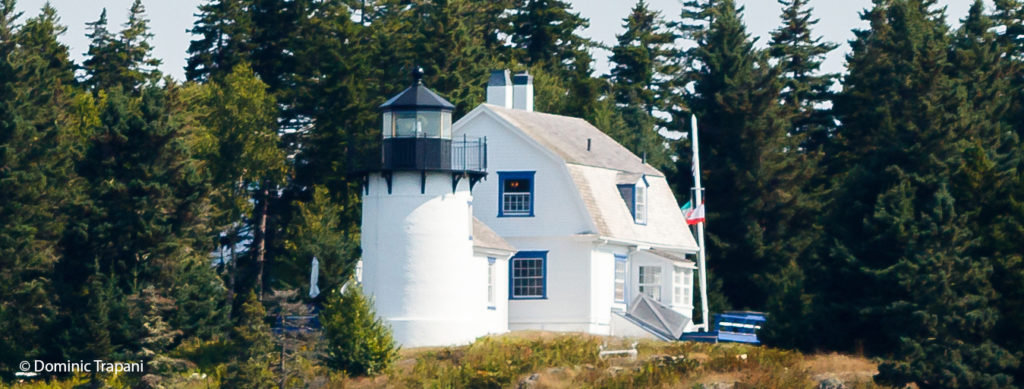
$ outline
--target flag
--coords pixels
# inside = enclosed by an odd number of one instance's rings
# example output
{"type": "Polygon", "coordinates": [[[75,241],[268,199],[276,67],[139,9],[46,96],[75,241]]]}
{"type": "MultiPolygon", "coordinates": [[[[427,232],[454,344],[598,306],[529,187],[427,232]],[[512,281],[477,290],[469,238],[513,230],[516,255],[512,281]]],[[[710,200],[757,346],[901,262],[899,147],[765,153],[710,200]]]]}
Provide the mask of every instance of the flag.
{"type": "Polygon", "coordinates": [[[311,267],[312,267],[310,277],[310,284],[309,297],[313,298],[317,297],[320,293],[317,283],[318,283],[319,263],[316,257],[313,257],[311,267]]]}
{"type": "Polygon", "coordinates": [[[686,203],[680,208],[684,213],[688,212],[691,207],[692,209],[692,200],[691,200],[686,203]]]}
{"type": "Polygon", "coordinates": [[[703,202],[700,205],[686,213],[686,220],[688,225],[692,225],[705,222],[705,210],[703,202]]]}

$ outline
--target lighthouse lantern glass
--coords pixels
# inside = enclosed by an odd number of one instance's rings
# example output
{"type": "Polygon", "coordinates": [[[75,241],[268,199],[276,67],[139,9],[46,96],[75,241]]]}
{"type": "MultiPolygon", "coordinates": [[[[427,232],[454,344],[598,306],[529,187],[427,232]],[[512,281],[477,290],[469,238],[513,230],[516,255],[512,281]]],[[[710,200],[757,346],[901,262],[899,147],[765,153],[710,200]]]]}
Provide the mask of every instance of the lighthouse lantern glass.
{"type": "Polygon", "coordinates": [[[393,112],[384,112],[383,117],[382,136],[386,139],[394,136],[394,131],[393,112]]]}
{"type": "Polygon", "coordinates": [[[451,112],[445,111],[398,111],[398,112],[384,112],[384,123],[383,138],[393,137],[404,138],[451,138],[451,112]]]}

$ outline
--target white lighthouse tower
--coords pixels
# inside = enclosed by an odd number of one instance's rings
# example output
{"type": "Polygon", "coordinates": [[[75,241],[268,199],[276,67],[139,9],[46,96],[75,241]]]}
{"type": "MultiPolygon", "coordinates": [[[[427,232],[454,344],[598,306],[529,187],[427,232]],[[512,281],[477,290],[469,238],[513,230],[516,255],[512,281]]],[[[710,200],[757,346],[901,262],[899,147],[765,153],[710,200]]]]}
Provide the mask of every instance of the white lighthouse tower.
{"type": "Polygon", "coordinates": [[[382,156],[380,169],[368,174],[364,185],[361,236],[363,268],[362,280],[365,291],[374,297],[376,312],[390,323],[396,341],[404,347],[436,346],[467,343],[489,331],[480,324],[480,310],[484,309],[478,288],[474,288],[484,277],[478,274],[480,266],[470,266],[474,255],[471,187],[486,175],[486,144],[482,140],[452,139],[452,104],[421,84],[422,70],[416,69],[411,86],[379,107],[383,116],[382,156]]]}

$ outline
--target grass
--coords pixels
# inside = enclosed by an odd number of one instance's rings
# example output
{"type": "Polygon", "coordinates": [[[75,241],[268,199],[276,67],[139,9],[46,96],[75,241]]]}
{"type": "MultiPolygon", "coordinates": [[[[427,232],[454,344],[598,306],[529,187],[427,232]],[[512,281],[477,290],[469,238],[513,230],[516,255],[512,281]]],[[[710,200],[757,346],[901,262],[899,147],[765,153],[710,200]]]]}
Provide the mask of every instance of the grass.
{"type": "MultiPolygon", "coordinates": [[[[581,334],[563,334],[527,331],[481,338],[469,345],[456,347],[407,349],[401,351],[400,360],[384,374],[376,377],[345,378],[338,372],[331,372],[312,361],[305,361],[287,382],[286,387],[348,388],[640,388],[816,388],[823,379],[838,379],[847,388],[877,388],[872,379],[878,363],[862,358],[837,354],[804,355],[798,352],[749,345],[680,342],[639,341],[637,359],[618,357],[603,359],[599,357],[599,347],[604,344],[609,349],[628,349],[634,340],[581,334]]],[[[208,375],[201,373],[185,373],[165,379],[162,385],[175,388],[216,388],[223,371],[216,369],[208,375]]],[[[86,377],[81,376],[58,381],[13,384],[13,388],[71,388],[86,382],[86,377]]],[[[125,387],[113,376],[104,383],[110,387],[125,387]]]]}
{"type": "Polygon", "coordinates": [[[493,388],[516,387],[549,388],[622,388],[626,387],[689,388],[733,387],[738,388],[815,388],[821,380],[829,378],[841,380],[847,388],[877,388],[872,380],[877,364],[865,359],[834,354],[805,356],[797,352],[739,344],[714,344],[686,342],[639,341],[637,359],[623,358],[602,359],[598,355],[600,345],[607,344],[609,349],[628,349],[632,340],[579,334],[556,334],[541,332],[517,332],[504,335],[480,338],[469,346],[404,350],[398,364],[383,377],[349,379],[344,386],[356,388],[411,387],[420,388],[493,388]]]}

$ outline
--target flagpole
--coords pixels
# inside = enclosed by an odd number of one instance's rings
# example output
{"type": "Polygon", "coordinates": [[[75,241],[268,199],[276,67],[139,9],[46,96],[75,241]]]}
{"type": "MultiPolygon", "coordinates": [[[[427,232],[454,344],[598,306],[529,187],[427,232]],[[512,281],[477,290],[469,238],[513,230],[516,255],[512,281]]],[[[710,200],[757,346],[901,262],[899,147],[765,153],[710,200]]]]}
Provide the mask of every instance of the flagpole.
{"type": "MultiPolygon", "coordinates": [[[[698,259],[698,265],[702,310],[703,323],[701,325],[704,331],[709,331],[709,310],[707,292],[707,286],[705,256],[704,227],[704,222],[702,221],[697,224],[698,246],[699,244],[698,259]]],[[[695,187],[695,208],[703,205],[700,171],[700,167],[697,124],[697,119],[695,114],[691,114],[692,145],[693,159],[693,171],[695,187]]]]}

